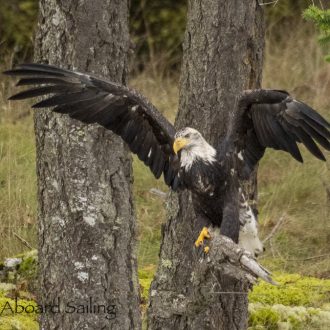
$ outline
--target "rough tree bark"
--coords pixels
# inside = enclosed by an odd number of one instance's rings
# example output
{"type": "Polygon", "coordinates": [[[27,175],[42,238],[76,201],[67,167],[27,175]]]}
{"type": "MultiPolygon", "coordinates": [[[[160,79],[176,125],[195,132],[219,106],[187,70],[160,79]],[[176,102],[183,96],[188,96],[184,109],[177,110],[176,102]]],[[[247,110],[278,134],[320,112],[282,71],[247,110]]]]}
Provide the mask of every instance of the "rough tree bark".
{"type": "MultiPolygon", "coordinates": [[[[235,0],[231,1],[221,0],[189,0],[188,20],[184,43],[184,54],[181,81],[180,108],[176,123],[177,127],[191,126],[197,129],[215,146],[225,134],[229,117],[233,115],[238,95],[243,89],[254,88],[260,86],[261,78],[264,39],[263,13],[255,0],[235,0]]],[[[194,218],[189,194],[185,192],[173,196],[169,201],[169,219],[164,227],[159,266],[150,290],[150,304],[148,312],[149,320],[149,329],[191,329],[245,329],[247,325],[247,293],[251,282],[242,269],[226,262],[226,253],[217,258],[217,262],[208,262],[217,255],[214,251],[207,259],[194,249],[194,241],[197,237],[202,225],[194,218]]],[[[212,242],[211,251],[216,245],[212,242]]],[[[221,250],[217,250],[221,255],[221,250]]]]}
{"type": "MultiPolygon", "coordinates": [[[[140,329],[140,319],[137,272],[135,250],[135,217],[131,195],[131,160],[120,138],[100,127],[83,125],[74,120],[42,110],[35,114],[35,124],[37,147],[37,166],[39,195],[39,230],[40,304],[60,304],[60,313],[57,306],[41,316],[41,328],[46,329],[140,329]],[[106,310],[101,307],[91,310],[90,305],[111,306],[106,310]],[[68,302],[75,307],[67,306],[68,302]]],[[[41,0],[39,25],[35,45],[35,59],[39,62],[43,62],[105,76],[115,81],[125,84],[127,79],[127,59],[129,44],[128,19],[128,3],[124,0],[41,0]]]]}

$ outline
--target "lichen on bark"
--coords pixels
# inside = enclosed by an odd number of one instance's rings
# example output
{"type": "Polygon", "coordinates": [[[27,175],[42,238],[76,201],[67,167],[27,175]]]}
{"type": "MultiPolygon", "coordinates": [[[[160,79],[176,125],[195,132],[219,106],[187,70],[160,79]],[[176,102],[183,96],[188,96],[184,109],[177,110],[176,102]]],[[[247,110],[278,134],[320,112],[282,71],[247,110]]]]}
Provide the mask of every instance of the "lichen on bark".
{"type": "MultiPolygon", "coordinates": [[[[88,304],[90,296],[98,304],[107,306],[111,304],[116,305],[116,317],[110,320],[96,313],[50,313],[42,315],[41,326],[46,329],[140,329],[139,293],[135,249],[135,215],[132,203],[131,189],[132,179],[131,158],[121,139],[109,131],[95,125],[86,126],[65,116],[52,113],[47,110],[38,110],[35,115],[35,128],[36,134],[39,212],[39,276],[40,290],[38,303],[50,303],[60,297],[63,303],[74,300],[75,304],[88,304]]],[[[87,1],[40,0],[40,15],[35,44],[35,61],[52,64],[99,75],[120,83],[126,84],[129,43],[128,20],[128,2],[123,0],[87,1]]]]}

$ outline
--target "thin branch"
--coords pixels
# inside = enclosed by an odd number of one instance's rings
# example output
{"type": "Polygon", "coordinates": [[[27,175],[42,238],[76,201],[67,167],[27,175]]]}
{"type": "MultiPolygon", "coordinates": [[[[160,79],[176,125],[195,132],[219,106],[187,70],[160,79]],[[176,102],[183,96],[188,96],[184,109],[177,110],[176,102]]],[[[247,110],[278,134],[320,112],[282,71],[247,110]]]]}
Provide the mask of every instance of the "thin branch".
{"type": "Polygon", "coordinates": [[[217,292],[212,292],[212,294],[217,294],[226,295],[230,294],[228,295],[247,295],[250,293],[248,292],[239,292],[235,291],[235,292],[228,291],[224,292],[225,291],[221,291],[217,292]]]}
{"type": "Polygon", "coordinates": [[[279,220],[276,224],[272,229],[268,236],[261,242],[264,244],[273,237],[280,227],[284,222],[286,219],[285,215],[282,215],[279,220]]]}
{"type": "Polygon", "coordinates": [[[316,259],[330,256],[330,253],[328,253],[326,254],[318,255],[305,258],[299,259],[288,259],[285,261],[305,261],[312,260],[316,259]]]}
{"type": "Polygon", "coordinates": [[[15,232],[13,232],[13,235],[24,245],[31,250],[35,249],[25,240],[25,239],[20,236],[15,232]]]}
{"type": "Polygon", "coordinates": [[[321,0],[319,0],[320,6],[323,11],[324,9],[324,8],[323,4],[321,0]]]}
{"type": "Polygon", "coordinates": [[[167,193],[164,192],[156,188],[152,188],[148,191],[152,194],[157,195],[155,196],[159,197],[163,199],[166,199],[167,197],[167,193]]]}
{"type": "Polygon", "coordinates": [[[259,5],[262,6],[269,5],[273,4],[273,6],[277,6],[275,5],[277,4],[279,0],[273,0],[275,1],[263,2],[259,2],[259,5]]]}

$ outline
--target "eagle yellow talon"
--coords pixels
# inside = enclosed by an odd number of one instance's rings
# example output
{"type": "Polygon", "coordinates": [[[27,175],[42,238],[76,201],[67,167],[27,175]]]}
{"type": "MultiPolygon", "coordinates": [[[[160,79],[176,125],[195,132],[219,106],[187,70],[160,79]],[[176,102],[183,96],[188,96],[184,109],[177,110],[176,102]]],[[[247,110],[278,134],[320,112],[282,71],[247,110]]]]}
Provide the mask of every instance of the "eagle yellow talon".
{"type": "Polygon", "coordinates": [[[204,249],[204,253],[206,254],[209,253],[210,247],[206,246],[204,249]]]}
{"type": "Polygon", "coordinates": [[[195,245],[196,247],[200,247],[204,242],[205,239],[209,239],[210,237],[210,235],[208,231],[207,227],[204,227],[200,233],[196,241],[195,240],[195,245]]]}

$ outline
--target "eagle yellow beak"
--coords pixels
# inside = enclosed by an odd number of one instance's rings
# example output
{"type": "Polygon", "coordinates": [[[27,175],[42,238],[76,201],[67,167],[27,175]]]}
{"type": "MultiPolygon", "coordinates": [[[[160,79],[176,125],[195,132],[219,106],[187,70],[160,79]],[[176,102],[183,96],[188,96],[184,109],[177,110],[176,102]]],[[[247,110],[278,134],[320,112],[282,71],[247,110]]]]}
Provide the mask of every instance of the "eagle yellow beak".
{"type": "Polygon", "coordinates": [[[184,147],[188,144],[189,140],[185,138],[180,137],[176,139],[175,140],[173,144],[173,150],[175,153],[176,154],[184,147]]]}

